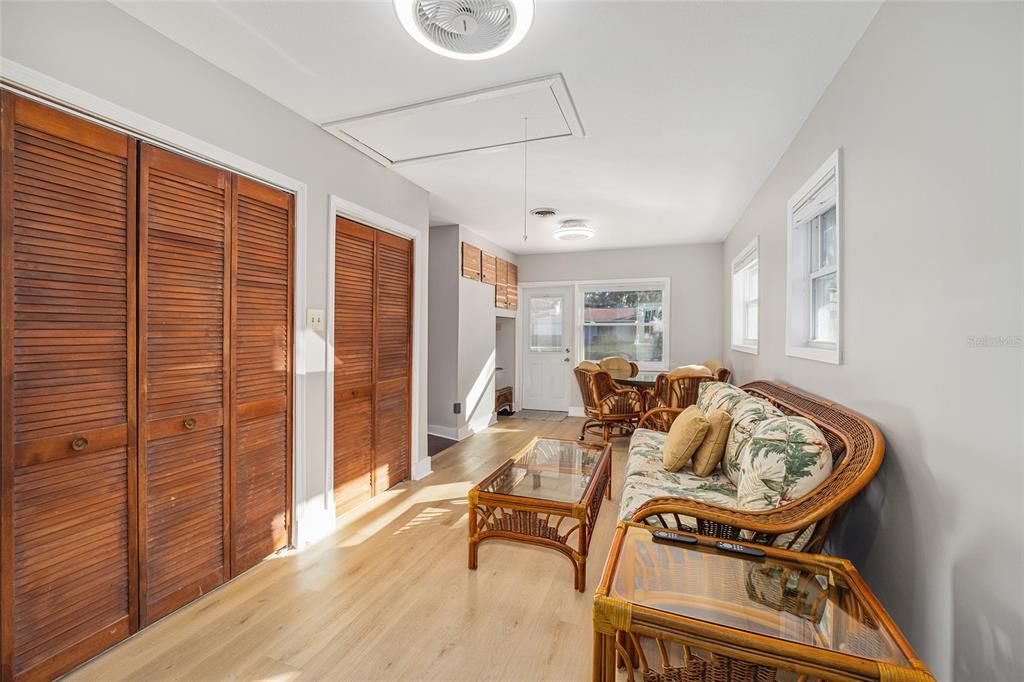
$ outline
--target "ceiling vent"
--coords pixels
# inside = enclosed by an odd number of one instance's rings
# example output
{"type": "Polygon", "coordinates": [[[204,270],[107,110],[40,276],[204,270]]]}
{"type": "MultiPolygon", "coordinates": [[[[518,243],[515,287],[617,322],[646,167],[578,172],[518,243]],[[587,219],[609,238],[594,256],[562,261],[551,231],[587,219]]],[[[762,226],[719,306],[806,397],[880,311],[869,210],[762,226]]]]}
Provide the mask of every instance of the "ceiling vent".
{"type": "Polygon", "coordinates": [[[558,213],[557,209],[551,208],[535,208],[530,211],[530,214],[536,217],[541,218],[546,218],[554,216],[558,213]]]}
{"type": "Polygon", "coordinates": [[[473,60],[486,59],[506,52],[520,42],[533,23],[533,0],[393,0],[399,19],[406,31],[423,46],[439,54],[452,58],[473,60]]]}

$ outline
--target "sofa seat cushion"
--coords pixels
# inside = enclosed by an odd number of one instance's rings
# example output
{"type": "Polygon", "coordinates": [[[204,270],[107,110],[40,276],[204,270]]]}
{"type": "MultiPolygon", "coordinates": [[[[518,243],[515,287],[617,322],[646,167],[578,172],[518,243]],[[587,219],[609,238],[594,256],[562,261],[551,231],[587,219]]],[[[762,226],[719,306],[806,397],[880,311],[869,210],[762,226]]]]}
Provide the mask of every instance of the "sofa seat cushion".
{"type": "MultiPolygon", "coordinates": [[[[729,508],[738,508],[736,487],[717,469],[708,477],[697,476],[689,465],[676,472],[665,471],[663,460],[663,448],[667,434],[639,428],[631,438],[624,476],[624,483],[620,506],[620,518],[627,519],[646,501],[655,497],[670,496],[694,499],[729,508]]],[[[689,525],[695,525],[695,520],[689,520],[689,525]]]]}
{"type": "MultiPolygon", "coordinates": [[[[625,476],[620,504],[620,519],[629,520],[637,509],[649,500],[658,497],[676,497],[692,499],[732,509],[738,508],[736,487],[717,471],[707,477],[696,476],[688,467],[678,472],[669,472],[663,469],[644,475],[625,476]]],[[[684,524],[696,528],[696,520],[684,516],[684,524]]]]}
{"type": "MultiPolygon", "coordinates": [[[[629,520],[637,509],[650,499],[667,496],[688,498],[732,509],[740,509],[737,488],[719,468],[706,477],[697,476],[689,465],[679,472],[665,471],[663,463],[663,448],[667,433],[638,428],[631,437],[624,475],[619,518],[629,520]]],[[[809,541],[814,529],[813,525],[802,533],[791,549],[799,551],[809,541]]],[[[780,547],[787,547],[796,533],[788,533],[778,537],[774,544],[780,547]]],[[[682,516],[679,521],[695,530],[697,523],[693,517],[682,516]]],[[[661,525],[655,518],[649,523],[661,525]]],[[[743,539],[750,539],[749,534],[745,534],[743,539]]]]}
{"type": "Polygon", "coordinates": [[[667,437],[667,433],[641,428],[635,430],[631,437],[628,450],[628,456],[625,464],[624,473],[625,478],[637,473],[643,475],[653,471],[664,470],[663,455],[664,444],[667,437]]]}

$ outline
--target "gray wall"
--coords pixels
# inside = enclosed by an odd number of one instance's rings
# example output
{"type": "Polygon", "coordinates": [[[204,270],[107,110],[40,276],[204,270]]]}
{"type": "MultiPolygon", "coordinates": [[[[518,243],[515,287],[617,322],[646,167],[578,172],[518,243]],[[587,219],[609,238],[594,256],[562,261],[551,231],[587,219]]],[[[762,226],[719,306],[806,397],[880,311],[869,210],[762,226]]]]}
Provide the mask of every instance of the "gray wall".
{"type": "Polygon", "coordinates": [[[452,405],[457,399],[459,326],[459,279],[458,274],[461,270],[460,239],[459,227],[455,225],[430,228],[429,278],[428,355],[428,423],[435,431],[457,428],[457,415],[453,413],[452,405]]]}
{"type": "Polygon", "coordinates": [[[460,438],[482,431],[490,425],[495,405],[495,378],[494,374],[496,351],[494,304],[494,286],[465,278],[458,277],[459,301],[458,388],[457,400],[462,403],[462,411],[457,417],[460,438]]]}
{"type": "MultiPolygon", "coordinates": [[[[461,277],[461,243],[464,241],[515,264],[517,256],[463,226],[446,225],[430,227],[430,284],[428,411],[430,432],[450,438],[462,438],[487,426],[493,413],[495,381],[496,332],[495,321],[498,311],[494,305],[494,286],[477,282],[461,277]],[[483,372],[490,378],[482,384],[483,393],[472,393],[483,372]],[[462,412],[457,415],[452,411],[455,402],[462,403],[462,412]]],[[[514,327],[514,318],[500,318],[514,327]]],[[[510,312],[501,310],[502,316],[510,312]]]]}
{"type": "Polygon", "coordinates": [[[858,499],[833,539],[833,552],[852,558],[939,680],[1024,680],[1024,604],[1019,582],[1024,570],[1022,402],[1022,260],[1024,116],[1022,109],[1024,5],[886,3],[725,242],[722,281],[729,301],[729,263],[754,235],[760,234],[760,356],[726,351],[740,383],[756,378],[780,379],[851,406],[876,420],[888,440],[886,461],[869,490],[858,499]],[[843,147],[843,315],[845,359],[839,367],[784,356],[786,201],[837,147],[843,147]],[[970,348],[968,336],[1016,337],[1016,345],[970,348]]]}
{"type": "MultiPolygon", "coordinates": [[[[426,192],[258,92],[105,2],[7,2],[2,2],[2,56],[307,184],[308,212],[306,243],[296,245],[306,253],[306,271],[296,273],[296,286],[304,287],[308,307],[326,307],[328,196],[330,192],[425,232],[428,225],[429,198],[426,192]]],[[[305,431],[306,451],[295,455],[305,459],[306,480],[299,483],[299,498],[325,509],[325,343],[311,332],[302,338],[306,346],[306,366],[301,369],[306,417],[294,427],[305,431]]],[[[426,430],[417,435],[422,453],[426,452],[426,430]]],[[[333,524],[333,518],[321,513],[320,524],[333,524]]],[[[426,404],[421,405],[421,423],[426,424],[426,404]]]]}
{"type": "MultiPolygon", "coordinates": [[[[670,366],[689,364],[720,357],[722,349],[723,309],[722,287],[722,244],[702,244],[698,245],[680,245],[607,251],[588,251],[571,253],[520,255],[518,261],[520,283],[661,277],[671,277],[670,300],[670,366]]],[[[582,407],[582,400],[574,383],[569,395],[571,407],[582,407]]]]}

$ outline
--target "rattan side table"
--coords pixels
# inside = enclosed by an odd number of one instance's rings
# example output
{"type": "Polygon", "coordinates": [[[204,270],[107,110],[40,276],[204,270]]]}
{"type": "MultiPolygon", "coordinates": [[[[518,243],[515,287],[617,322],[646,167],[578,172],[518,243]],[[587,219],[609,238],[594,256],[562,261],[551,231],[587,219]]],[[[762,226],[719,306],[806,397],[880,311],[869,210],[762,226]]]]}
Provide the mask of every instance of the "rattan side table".
{"type": "Polygon", "coordinates": [[[721,682],[792,680],[935,682],[932,676],[848,560],[735,543],[764,553],[760,558],[721,550],[713,538],[677,533],[692,544],[657,540],[651,527],[621,521],[618,526],[594,603],[593,681],[615,681],[617,661],[625,663],[627,680],[633,680],[638,667],[643,682],[686,682],[706,680],[721,682]]]}

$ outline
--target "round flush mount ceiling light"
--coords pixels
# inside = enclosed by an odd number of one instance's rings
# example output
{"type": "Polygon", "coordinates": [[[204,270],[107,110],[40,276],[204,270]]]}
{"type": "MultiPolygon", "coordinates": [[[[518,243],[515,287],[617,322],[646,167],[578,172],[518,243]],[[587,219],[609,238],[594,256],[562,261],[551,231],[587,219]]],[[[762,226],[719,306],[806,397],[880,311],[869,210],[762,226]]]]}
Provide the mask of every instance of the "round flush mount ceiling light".
{"type": "Polygon", "coordinates": [[[401,25],[416,41],[433,52],[451,58],[465,60],[481,60],[495,57],[509,51],[521,41],[529,30],[534,16],[534,0],[394,0],[394,6],[401,25]]]}
{"type": "Polygon", "coordinates": [[[576,240],[584,240],[589,239],[595,236],[595,231],[582,220],[571,219],[562,221],[561,226],[554,231],[553,236],[557,239],[565,241],[576,240]]]}

